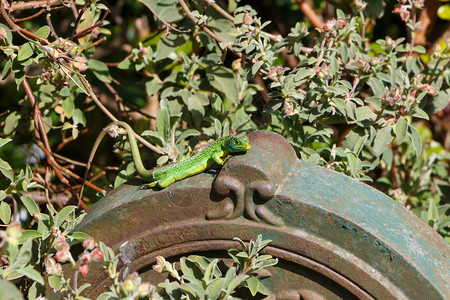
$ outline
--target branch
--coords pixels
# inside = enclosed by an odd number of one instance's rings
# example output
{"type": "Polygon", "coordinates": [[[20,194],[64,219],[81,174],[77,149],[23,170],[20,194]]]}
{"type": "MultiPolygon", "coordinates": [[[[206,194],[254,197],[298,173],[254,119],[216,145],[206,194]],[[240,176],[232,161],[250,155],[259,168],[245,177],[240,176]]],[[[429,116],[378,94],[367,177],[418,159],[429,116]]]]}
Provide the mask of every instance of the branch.
{"type": "Polygon", "coordinates": [[[316,13],[309,3],[303,0],[296,0],[296,2],[303,13],[310,21],[313,26],[320,29],[324,26],[324,23],[321,17],[318,15],[316,13]]]}
{"type": "Polygon", "coordinates": [[[190,29],[185,30],[181,30],[174,27],[164,20],[157,14],[156,13],[152,7],[145,2],[141,0],[137,0],[140,2],[144,4],[151,12],[154,16],[166,26],[171,29],[177,32],[182,33],[190,32],[190,29]]]}
{"type": "MultiPolygon", "coordinates": [[[[216,1],[210,0],[205,0],[205,2],[215,9],[218,12],[227,19],[233,22],[234,22],[234,17],[231,15],[221,7],[214,2],[216,1]]],[[[264,31],[261,31],[261,34],[266,36],[271,40],[274,42],[279,42],[282,40],[282,36],[280,35],[275,35],[268,33],[264,31]]],[[[243,25],[246,26],[251,30],[254,30],[254,27],[250,25],[243,25]]]]}
{"type": "Polygon", "coordinates": [[[199,19],[198,19],[194,16],[193,16],[191,12],[187,6],[184,0],[178,0],[179,3],[186,14],[190,20],[198,26],[207,34],[212,38],[218,42],[221,43],[225,43],[227,48],[228,49],[237,56],[242,58],[242,54],[238,53],[232,48],[232,44],[227,42],[219,37],[208,28],[204,23],[200,24],[197,23],[199,23],[199,19]]]}
{"type": "Polygon", "coordinates": [[[71,186],[68,180],[64,176],[61,172],[62,167],[56,162],[52,155],[50,146],[48,140],[44,125],[42,121],[42,116],[39,107],[33,94],[30,86],[26,78],[25,78],[22,84],[31,104],[34,110],[35,133],[37,140],[37,144],[44,152],[46,154],[48,163],[51,165],[57,176],[64,185],[68,188],[72,195],[85,210],[89,209],[81,200],[71,186]],[[43,139],[44,143],[41,142],[41,138],[43,139]]]}
{"type": "Polygon", "coordinates": [[[83,7],[78,14],[78,15],[74,24],[74,28],[72,33],[69,39],[69,40],[73,40],[74,37],[76,33],[76,31],[82,16],[86,10],[88,6],[89,5],[90,5],[91,0],[87,0],[84,5],[83,7]]]}
{"type": "Polygon", "coordinates": [[[54,0],[50,1],[46,0],[35,0],[37,1],[17,2],[12,2],[10,10],[13,11],[18,11],[22,10],[40,8],[38,7],[47,8],[53,6],[62,2],[59,0],[54,0]]]}

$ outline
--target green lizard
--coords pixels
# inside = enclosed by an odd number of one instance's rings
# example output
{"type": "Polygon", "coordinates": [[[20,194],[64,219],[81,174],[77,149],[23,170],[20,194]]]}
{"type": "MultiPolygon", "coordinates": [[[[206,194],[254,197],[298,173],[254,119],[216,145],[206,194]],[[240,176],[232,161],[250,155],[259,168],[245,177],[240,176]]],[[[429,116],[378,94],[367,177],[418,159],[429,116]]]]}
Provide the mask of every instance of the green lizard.
{"type": "MultiPolygon", "coordinates": [[[[248,137],[244,136],[229,136],[223,137],[215,141],[197,154],[186,160],[170,165],[152,170],[148,170],[144,167],[132,128],[126,122],[116,121],[108,125],[100,134],[95,142],[87,164],[84,179],[85,183],[90,166],[96,151],[102,139],[108,130],[116,136],[120,132],[113,127],[118,125],[125,129],[130,146],[134,164],[138,174],[141,178],[149,182],[149,183],[142,186],[151,187],[165,188],[174,182],[200,173],[211,167],[215,162],[221,165],[225,162],[221,159],[230,154],[238,152],[243,152],[250,149],[250,143],[248,137]]],[[[80,192],[81,198],[84,187],[84,182],[80,192]]]]}

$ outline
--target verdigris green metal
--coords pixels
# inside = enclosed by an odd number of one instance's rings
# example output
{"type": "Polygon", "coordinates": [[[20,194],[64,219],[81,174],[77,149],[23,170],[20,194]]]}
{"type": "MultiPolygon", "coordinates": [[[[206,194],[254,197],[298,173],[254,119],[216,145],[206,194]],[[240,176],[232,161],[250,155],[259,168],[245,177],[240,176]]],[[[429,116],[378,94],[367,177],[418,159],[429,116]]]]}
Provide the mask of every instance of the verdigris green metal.
{"type": "MultiPolygon", "coordinates": [[[[249,240],[260,234],[273,241],[264,251],[280,259],[279,264],[269,269],[271,275],[261,280],[271,291],[270,299],[450,299],[450,246],[431,228],[410,212],[387,196],[367,185],[325,168],[308,164],[298,160],[291,145],[279,135],[271,132],[259,131],[248,134],[252,147],[245,155],[232,157],[217,175],[212,172],[200,174],[175,183],[163,190],[139,190],[142,180],[134,179],[115,189],[92,207],[78,228],[110,246],[121,255],[120,269],[125,275],[137,270],[146,279],[156,283],[162,278],[150,268],[159,254],[170,260],[195,253],[213,257],[226,257],[226,250],[238,246],[233,237],[249,240]]],[[[90,291],[92,297],[104,291],[103,286],[110,282],[101,268],[93,268],[87,276],[87,281],[94,284],[90,291]]]]}

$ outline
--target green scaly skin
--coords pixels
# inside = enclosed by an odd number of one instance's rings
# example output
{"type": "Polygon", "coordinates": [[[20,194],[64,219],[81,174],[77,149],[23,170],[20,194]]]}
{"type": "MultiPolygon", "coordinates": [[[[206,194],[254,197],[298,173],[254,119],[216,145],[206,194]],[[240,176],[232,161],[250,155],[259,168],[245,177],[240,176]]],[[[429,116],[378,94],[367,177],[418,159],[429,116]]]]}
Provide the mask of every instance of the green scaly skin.
{"type": "MultiPolygon", "coordinates": [[[[108,125],[105,129],[114,125],[123,127],[127,134],[133,159],[137,172],[142,179],[150,182],[143,187],[152,187],[165,188],[174,182],[200,173],[210,168],[215,162],[222,166],[224,162],[221,158],[233,153],[242,152],[250,149],[250,143],[248,137],[244,136],[226,136],[215,141],[200,152],[187,160],[176,163],[175,164],[152,170],[148,170],[144,167],[132,128],[126,122],[116,121],[108,125]]],[[[84,182],[86,181],[87,175],[96,150],[106,132],[104,129],[100,134],[95,142],[89,158],[85,173],[84,182]]],[[[84,187],[84,183],[80,193],[81,196],[84,187]]]]}

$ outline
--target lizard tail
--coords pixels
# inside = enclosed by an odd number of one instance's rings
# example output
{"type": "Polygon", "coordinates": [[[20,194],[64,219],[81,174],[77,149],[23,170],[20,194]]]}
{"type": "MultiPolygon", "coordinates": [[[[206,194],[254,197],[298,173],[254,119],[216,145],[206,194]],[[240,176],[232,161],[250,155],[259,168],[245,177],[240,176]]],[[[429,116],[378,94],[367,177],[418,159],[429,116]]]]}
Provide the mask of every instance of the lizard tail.
{"type": "Polygon", "coordinates": [[[115,121],[106,126],[99,135],[96,140],[91,151],[86,167],[85,173],[84,175],[79,197],[82,199],[83,192],[89,171],[94,157],[99,145],[106,134],[107,133],[106,129],[113,125],[118,125],[125,129],[127,134],[133,159],[137,172],[141,178],[147,181],[153,181],[153,171],[145,169],[143,165],[139,150],[136,139],[134,136],[134,132],[130,126],[126,123],[121,121],[115,121]]]}

